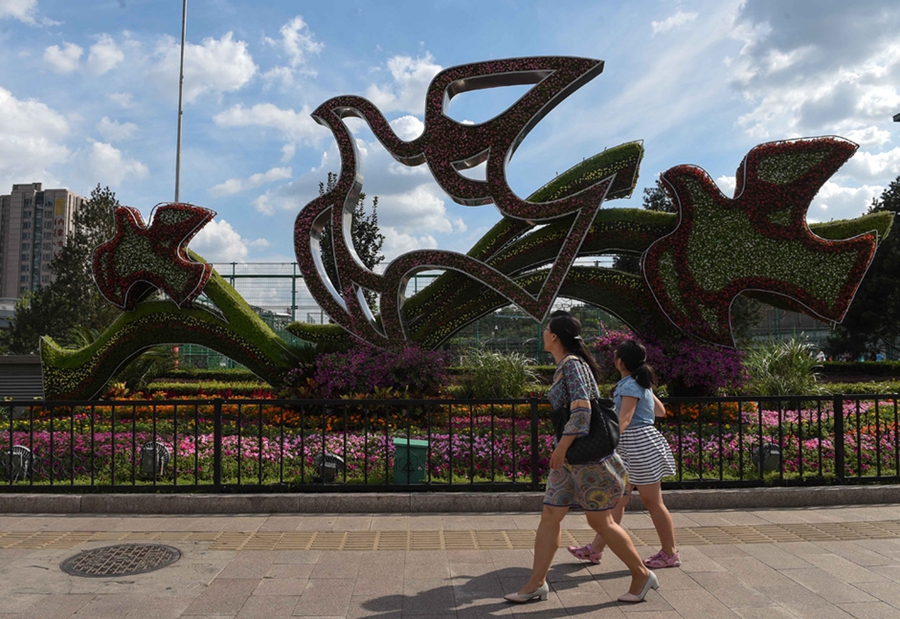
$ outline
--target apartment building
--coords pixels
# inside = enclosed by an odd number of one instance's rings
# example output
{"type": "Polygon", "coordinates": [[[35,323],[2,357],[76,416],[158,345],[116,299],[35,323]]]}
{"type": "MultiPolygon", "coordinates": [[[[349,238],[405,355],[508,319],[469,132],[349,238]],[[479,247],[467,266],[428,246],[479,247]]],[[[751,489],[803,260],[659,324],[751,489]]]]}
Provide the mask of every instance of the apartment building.
{"type": "Polygon", "coordinates": [[[42,189],[42,183],[14,184],[10,194],[0,196],[0,297],[17,298],[29,291],[34,291],[50,283],[53,277],[49,269],[52,259],[64,245],[68,235],[73,229],[74,214],[84,202],[84,198],[66,189],[42,189]]]}

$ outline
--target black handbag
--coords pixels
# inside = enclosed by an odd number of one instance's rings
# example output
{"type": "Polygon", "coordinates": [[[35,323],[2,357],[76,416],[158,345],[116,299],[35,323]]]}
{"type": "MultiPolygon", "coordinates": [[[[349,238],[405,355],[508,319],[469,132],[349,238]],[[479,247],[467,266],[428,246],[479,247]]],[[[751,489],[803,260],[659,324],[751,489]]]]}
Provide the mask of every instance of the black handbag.
{"type": "MultiPolygon", "coordinates": [[[[576,438],[568,448],[565,458],[569,464],[580,464],[601,460],[610,455],[615,451],[619,441],[619,423],[614,403],[611,399],[595,397],[591,399],[591,417],[589,435],[576,438]]],[[[570,409],[567,405],[552,411],[550,415],[554,428],[557,442],[561,439],[563,430],[570,417],[570,409]]]]}

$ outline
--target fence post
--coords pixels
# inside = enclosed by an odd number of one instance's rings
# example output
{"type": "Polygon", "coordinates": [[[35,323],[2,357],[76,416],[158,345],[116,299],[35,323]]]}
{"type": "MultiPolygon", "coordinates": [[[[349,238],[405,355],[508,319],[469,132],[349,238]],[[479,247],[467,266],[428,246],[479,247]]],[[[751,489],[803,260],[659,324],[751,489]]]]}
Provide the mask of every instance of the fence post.
{"type": "Polygon", "coordinates": [[[222,437],[223,433],[222,406],[222,399],[217,398],[212,402],[214,403],[213,420],[214,424],[213,428],[214,432],[213,475],[213,481],[214,489],[218,491],[221,490],[222,482],[222,437]]]}
{"type": "Polygon", "coordinates": [[[835,474],[838,481],[845,482],[844,437],[844,426],[843,405],[844,401],[843,394],[834,394],[833,401],[834,446],[835,454],[834,458],[835,466],[835,474]]]}
{"type": "Polygon", "coordinates": [[[531,486],[532,490],[539,490],[540,485],[539,468],[539,455],[538,451],[539,447],[538,424],[538,398],[531,398],[531,478],[532,476],[531,486]]]}

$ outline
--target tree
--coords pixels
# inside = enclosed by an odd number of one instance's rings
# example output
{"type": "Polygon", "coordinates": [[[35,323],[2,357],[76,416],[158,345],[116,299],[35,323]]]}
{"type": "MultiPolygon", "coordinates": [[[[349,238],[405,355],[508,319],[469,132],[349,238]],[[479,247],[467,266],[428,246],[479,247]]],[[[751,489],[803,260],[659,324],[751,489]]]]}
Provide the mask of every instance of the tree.
{"type": "MultiPolygon", "coordinates": [[[[372,215],[366,215],[364,205],[366,194],[360,192],[353,213],[353,221],[351,232],[354,248],[363,265],[372,271],[385,257],[380,253],[385,237],[380,232],[377,215],[378,196],[372,197],[372,215]]],[[[320,242],[323,265],[327,275],[332,282],[338,282],[337,271],[335,266],[332,245],[331,225],[327,224],[323,229],[320,242]]],[[[319,194],[322,195],[333,190],[337,183],[338,177],[336,173],[328,172],[326,183],[319,183],[319,194]]],[[[375,294],[367,290],[366,297],[371,307],[375,301],[375,294]]]]}
{"type": "Polygon", "coordinates": [[[10,328],[3,336],[9,354],[30,354],[38,351],[40,337],[45,335],[62,340],[73,326],[85,327],[100,332],[111,324],[120,311],[103,299],[93,282],[91,258],[95,247],[113,236],[115,231],[114,208],[119,204],[112,190],[98,186],[92,191],[91,196],[73,216],[73,231],[69,234],[63,247],[49,265],[55,279],[51,284],[23,297],[17,304],[10,328]]]}
{"type": "Polygon", "coordinates": [[[855,359],[858,355],[880,351],[890,353],[890,357],[896,357],[900,352],[898,345],[900,338],[900,233],[897,216],[900,211],[900,175],[872,202],[867,213],[890,211],[896,215],[891,233],[882,241],[845,317],[841,324],[836,325],[829,340],[828,351],[833,355],[849,354],[855,359]]]}

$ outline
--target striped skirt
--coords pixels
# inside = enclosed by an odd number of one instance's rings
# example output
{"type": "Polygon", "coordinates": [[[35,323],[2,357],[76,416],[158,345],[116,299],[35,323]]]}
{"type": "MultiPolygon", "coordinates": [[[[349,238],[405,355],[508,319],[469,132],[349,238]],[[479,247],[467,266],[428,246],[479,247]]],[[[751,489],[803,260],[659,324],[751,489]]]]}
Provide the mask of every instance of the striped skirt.
{"type": "Polygon", "coordinates": [[[616,451],[622,459],[629,474],[629,483],[635,485],[642,485],[653,484],[661,481],[663,477],[676,475],[676,468],[674,458],[670,447],[660,432],[652,424],[634,427],[630,427],[622,434],[616,451]]]}

